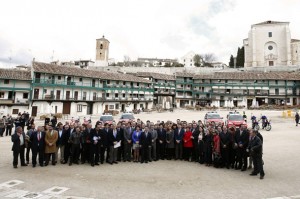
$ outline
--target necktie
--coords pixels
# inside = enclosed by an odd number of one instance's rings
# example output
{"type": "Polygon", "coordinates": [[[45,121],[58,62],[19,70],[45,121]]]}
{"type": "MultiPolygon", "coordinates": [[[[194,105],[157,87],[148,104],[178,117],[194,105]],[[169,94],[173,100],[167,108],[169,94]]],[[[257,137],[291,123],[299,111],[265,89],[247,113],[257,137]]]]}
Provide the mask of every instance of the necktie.
{"type": "Polygon", "coordinates": [[[40,141],[40,131],[38,134],[38,141],[40,141]]]}

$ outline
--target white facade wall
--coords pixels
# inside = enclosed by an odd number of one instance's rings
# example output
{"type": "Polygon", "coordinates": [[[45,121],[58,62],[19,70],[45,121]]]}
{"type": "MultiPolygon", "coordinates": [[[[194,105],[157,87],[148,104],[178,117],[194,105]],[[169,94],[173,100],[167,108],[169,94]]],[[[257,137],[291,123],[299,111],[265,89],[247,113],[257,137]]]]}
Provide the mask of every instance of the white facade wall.
{"type": "Polygon", "coordinates": [[[288,22],[267,22],[263,24],[258,24],[252,25],[250,32],[249,30],[248,38],[244,40],[245,54],[245,67],[254,67],[277,66],[284,66],[299,65],[299,44],[295,43],[291,43],[291,35],[288,22]]]}

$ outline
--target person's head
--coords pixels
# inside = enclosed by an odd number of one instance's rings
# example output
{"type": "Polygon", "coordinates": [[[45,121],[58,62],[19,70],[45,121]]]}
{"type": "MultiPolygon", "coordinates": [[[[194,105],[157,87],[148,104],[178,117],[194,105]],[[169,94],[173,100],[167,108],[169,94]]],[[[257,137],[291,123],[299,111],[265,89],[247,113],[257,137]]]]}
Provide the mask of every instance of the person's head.
{"type": "Polygon", "coordinates": [[[222,132],[222,130],[221,126],[218,126],[217,128],[218,132],[222,132]]]}
{"type": "Polygon", "coordinates": [[[92,124],[90,123],[88,123],[87,126],[87,128],[90,128],[88,129],[92,128],[92,124]]]}
{"type": "Polygon", "coordinates": [[[117,127],[117,126],[114,122],[112,125],[111,123],[111,128],[115,130],[117,127]]]}
{"type": "Polygon", "coordinates": [[[140,127],[138,126],[136,126],[136,131],[140,131],[140,127]]]}
{"type": "Polygon", "coordinates": [[[68,124],[67,123],[64,127],[65,130],[68,130],[70,128],[68,124]]]}
{"type": "Polygon", "coordinates": [[[75,131],[77,132],[75,133],[79,133],[81,131],[80,127],[76,127],[75,131]]]}
{"type": "Polygon", "coordinates": [[[255,137],[257,135],[257,131],[253,129],[249,129],[249,133],[251,138],[255,137]]]}
{"type": "Polygon", "coordinates": [[[149,130],[148,126],[145,126],[145,132],[148,132],[149,130]]]}
{"type": "Polygon", "coordinates": [[[181,129],[182,127],[181,123],[178,123],[177,125],[178,129],[181,129]]]}
{"type": "Polygon", "coordinates": [[[227,132],[227,127],[225,126],[223,126],[223,132],[227,132]]]}
{"type": "Polygon", "coordinates": [[[74,128],[74,124],[71,124],[70,127],[70,129],[73,129],[74,128]]]}
{"type": "Polygon", "coordinates": [[[31,129],[35,129],[35,125],[34,122],[31,126],[31,129]]]}
{"type": "Polygon", "coordinates": [[[190,127],[188,125],[186,128],[186,131],[190,131],[190,127]]]}
{"type": "Polygon", "coordinates": [[[47,130],[51,131],[53,129],[51,125],[47,124],[49,125],[46,125],[47,130]]]}
{"type": "Polygon", "coordinates": [[[101,124],[97,124],[95,128],[97,129],[95,130],[100,130],[101,124]]]}
{"type": "Polygon", "coordinates": [[[22,126],[21,128],[20,126],[16,128],[16,132],[20,134],[21,133],[23,132],[22,126]]]}
{"type": "Polygon", "coordinates": [[[193,129],[196,129],[197,128],[197,124],[195,123],[193,123],[192,127],[193,125],[193,129]]]}

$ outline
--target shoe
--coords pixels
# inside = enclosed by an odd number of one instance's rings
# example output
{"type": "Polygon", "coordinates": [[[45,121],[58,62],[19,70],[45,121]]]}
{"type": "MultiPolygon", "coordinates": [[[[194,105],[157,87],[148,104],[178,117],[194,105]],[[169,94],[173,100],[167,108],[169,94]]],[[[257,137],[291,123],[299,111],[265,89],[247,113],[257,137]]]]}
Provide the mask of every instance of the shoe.
{"type": "Polygon", "coordinates": [[[246,168],[242,168],[241,171],[246,171],[247,169],[246,168]]]}
{"type": "Polygon", "coordinates": [[[69,166],[72,166],[72,162],[71,163],[70,161],[69,166]]]}
{"type": "Polygon", "coordinates": [[[13,165],[13,168],[18,168],[17,165],[13,165]]]}
{"type": "Polygon", "coordinates": [[[29,162],[29,161],[27,161],[26,163],[28,166],[29,162]]]}
{"type": "Polygon", "coordinates": [[[45,165],[41,164],[40,163],[40,167],[43,167],[45,165]]]}
{"type": "Polygon", "coordinates": [[[119,162],[115,161],[112,163],[119,164],[117,163],[119,162]]]}
{"type": "Polygon", "coordinates": [[[148,161],[145,161],[145,163],[148,163],[148,161]]]}
{"type": "Polygon", "coordinates": [[[252,176],[256,176],[258,174],[256,173],[251,173],[248,175],[252,176]]]}
{"type": "Polygon", "coordinates": [[[91,164],[92,167],[94,167],[94,164],[91,164]]]}
{"type": "Polygon", "coordinates": [[[100,165],[97,163],[95,163],[95,165],[100,165]]]}
{"type": "Polygon", "coordinates": [[[21,164],[21,166],[29,166],[26,164],[21,164]]]}
{"type": "Polygon", "coordinates": [[[37,166],[35,165],[34,163],[32,166],[33,168],[37,166]]]}
{"type": "Polygon", "coordinates": [[[248,168],[248,169],[252,169],[252,168],[251,164],[248,168]]]}
{"type": "Polygon", "coordinates": [[[55,162],[51,164],[54,166],[57,164],[55,162]]]}
{"type": "Polygon", "coordinates": [[[261,180],[264,179],[264,175],[260,175],[260,178],[261,180]]]}

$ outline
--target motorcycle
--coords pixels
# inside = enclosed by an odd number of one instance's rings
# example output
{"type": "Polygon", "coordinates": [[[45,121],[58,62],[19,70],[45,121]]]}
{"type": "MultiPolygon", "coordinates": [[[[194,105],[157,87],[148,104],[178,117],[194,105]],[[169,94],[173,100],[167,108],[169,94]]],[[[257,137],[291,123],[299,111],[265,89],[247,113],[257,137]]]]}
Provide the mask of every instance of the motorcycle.
{"type": "Polygon", "coordinates": [[[255,120],[253,121],[252,122],[252,127],[253,129],[258,131],[260,129],[259,122],[255,120]]]}
{"type": "Polygon", "coordinates": [[[266,131],[270,131],[272,127],[271,124],[271,120],[267,120],[265,123],[265,127],[266,131]]]}

